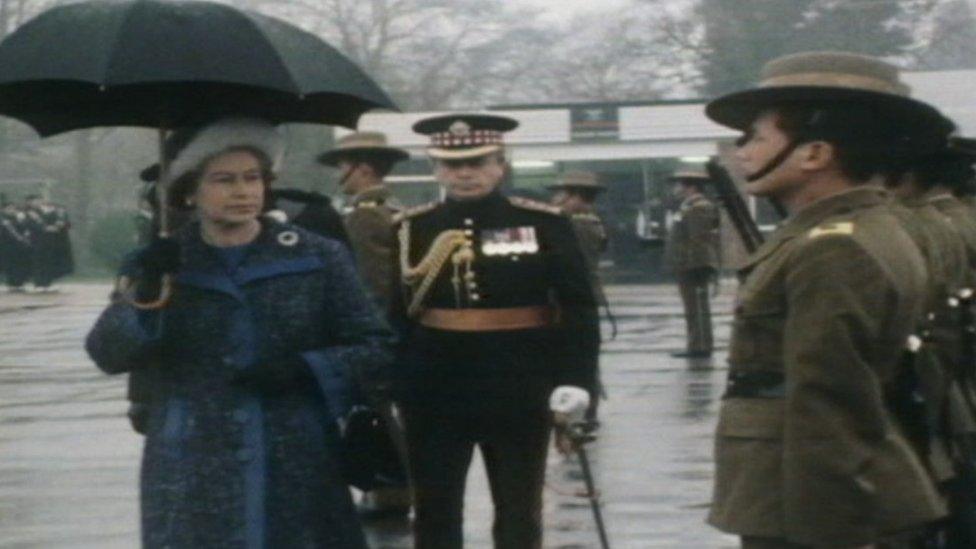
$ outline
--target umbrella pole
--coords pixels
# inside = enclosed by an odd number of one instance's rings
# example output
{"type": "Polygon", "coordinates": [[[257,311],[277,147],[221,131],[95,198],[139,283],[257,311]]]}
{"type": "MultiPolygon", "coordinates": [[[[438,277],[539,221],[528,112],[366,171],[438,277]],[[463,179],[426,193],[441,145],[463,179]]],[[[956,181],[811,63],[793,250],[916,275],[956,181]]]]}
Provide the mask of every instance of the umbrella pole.
{"type": "MultiPolygon", "coordinates": [[[[168,201],[169,189],[169,161],[165,153],[165,145],[167,134],[167,129],[160,127],[158,131],[159,161],[160,171],[155,187],[157,202],[157,212],[159,225],[158,232],[158,238],[168,238],[170,233],[170,225],[168,201]]],[[[124,275],[117,280],[117,290],[130,305],[141,310],[158,310],[164,308],[172,297],[173,279],[171,274],[164,274],[160,282],[160,289],[158,299],[148,302],[140,302],[132,295],[133,281],[124,275]]]]}
{"type": "Polygon", "coordinates": [[[165,153],[165,148],[167,133],[166,128],[160,127],[158,130],[158,144],[159,164],[160,168],[158,177],[155,188],[156,196],[158,204],[159,226],[158,237],[165,238],[169,236],[169,209],[168,205],[169,167],[169,160],[165,153]]]}

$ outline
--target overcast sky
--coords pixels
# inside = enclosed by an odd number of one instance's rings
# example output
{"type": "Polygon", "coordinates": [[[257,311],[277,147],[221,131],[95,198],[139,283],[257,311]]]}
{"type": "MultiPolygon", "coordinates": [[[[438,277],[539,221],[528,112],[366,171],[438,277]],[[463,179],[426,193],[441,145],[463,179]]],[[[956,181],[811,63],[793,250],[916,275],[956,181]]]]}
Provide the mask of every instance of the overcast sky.
{"type": "Polygon", "coordinates": [[[545,16],[555,18],[564,18],[568,15],[577,13],[598,12],[605,12],[613,9],[626,3],[626,0],[511,0],[513,3],[536,7],[545,10],[545,16]]]}

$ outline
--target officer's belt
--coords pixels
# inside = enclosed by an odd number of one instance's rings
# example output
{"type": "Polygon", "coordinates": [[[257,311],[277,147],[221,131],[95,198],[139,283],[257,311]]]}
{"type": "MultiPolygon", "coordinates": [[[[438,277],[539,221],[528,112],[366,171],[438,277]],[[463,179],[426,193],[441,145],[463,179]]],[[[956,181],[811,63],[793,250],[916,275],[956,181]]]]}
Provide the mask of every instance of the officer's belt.
{"type": "Polygon", "coordinates": [[[426,309],[420,316],[419,321],[421,325],[430,328],[454,331],[491,331],[529,329],[549,326],[555,323],[556,315],[555,310],[548,306],[532,306],[530,307],[469,309],[454,309],[434,308],[426,309]]]}
{"type": "Polygon", "coordinates": [[[785,380],[783,373],[770,371],[754,371],[750,372],[729,372],[726,388],[722,398],[784,398],[786,393],[785,380]]]}

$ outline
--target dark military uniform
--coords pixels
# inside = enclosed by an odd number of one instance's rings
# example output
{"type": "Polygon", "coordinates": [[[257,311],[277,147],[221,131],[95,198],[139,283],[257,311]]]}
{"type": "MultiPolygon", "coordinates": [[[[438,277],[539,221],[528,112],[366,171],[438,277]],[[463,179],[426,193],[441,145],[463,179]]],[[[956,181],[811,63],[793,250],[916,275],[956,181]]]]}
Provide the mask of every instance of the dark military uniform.
{"type": "Polygon", "coordinates": [[[36,288],[47,288],[57,279],[74,272],[74,263],[72,249],[69,237],[70,222],[65,208],[53,204],[41,203],[35,207],[29,208],[27,212],[31,227],[31,260],[33,281],[36,288]]]}
{"type": "Polygon", "coordinates": [[[585,263],[569,220],[552,206],[503,196],[497,191],[475,201],[451,201],[405,212],[399,231],[400,274],[407,283],[395,301],[394,318],[404,336],[399,366],[399,397],[405,411],[412,477],[416,485],[416,546],[422,548],[457,548],[462,546],[462,513],[465,479],[475,445],[481,447],[496,508],[494,535],[496,548],[526,549],[541,546],[541,495],[551,423],[547,400],[553,388],[560,385],[592,386],[599,345],[597,314],[585,263]]]}
{"type": "Polygon", "coordinates": [[[395,237],[393,217],[403,209],[387,187],[383,186],[376,186],[363,191],[351,198],[351,211],[344,216],[344,224],[349,235],[358,266],[366,284],[380,303],[388,304],[391,297],[393,278],[392,272],[394,259],[395,237]]]}
{"type": "Polygon", "coordinates": [[[29,280],[31,273],[31,225],[27,215],[22,209],[15,207],[9,207],[0,212],[0,255],[3,259],[7,285],[12,289],[18,290],[29,280]]]}
{"type": "Polygon", "coordinates": [[[719,237],[719,212],[715,205],[703,195],[697,194],[683,201],[673,221],[667,240],[666,257],[677,278],[685,313],[686,327],[688,336],[687,353],[706,355],[713,351],[713,338],[708,285],[714,280],[720,265],[718,241],[719,237]]]}

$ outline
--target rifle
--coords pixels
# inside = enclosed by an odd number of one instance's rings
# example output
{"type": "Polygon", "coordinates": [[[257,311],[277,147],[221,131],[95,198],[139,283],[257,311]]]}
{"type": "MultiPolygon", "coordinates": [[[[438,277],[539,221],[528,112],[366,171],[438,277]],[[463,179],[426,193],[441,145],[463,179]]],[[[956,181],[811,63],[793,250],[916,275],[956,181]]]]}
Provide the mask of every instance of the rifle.
{"type": "Polygon", "coordinates": [[[737,188],[729,173],[713,158],[705,166],[711,182],[715,188],[717,197],[728,215],[747,252],[751,254],[763,243],[765,239],[737,188]]]}

